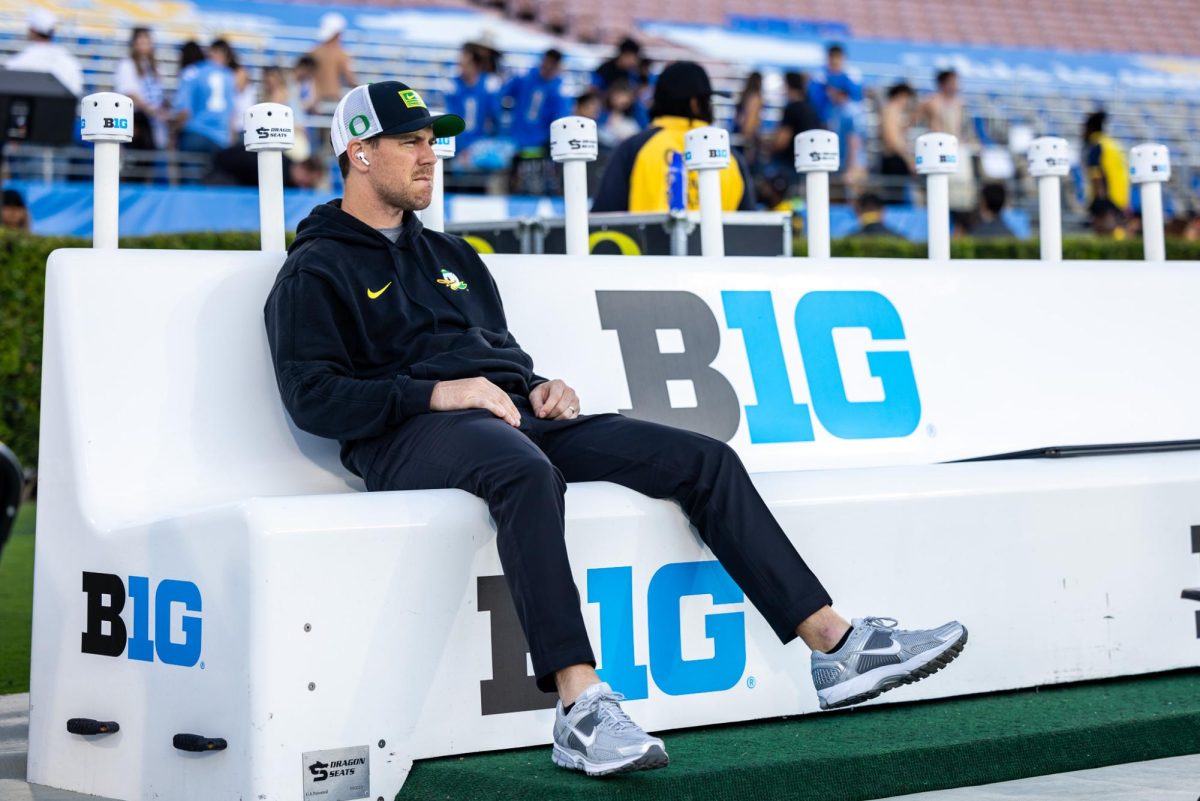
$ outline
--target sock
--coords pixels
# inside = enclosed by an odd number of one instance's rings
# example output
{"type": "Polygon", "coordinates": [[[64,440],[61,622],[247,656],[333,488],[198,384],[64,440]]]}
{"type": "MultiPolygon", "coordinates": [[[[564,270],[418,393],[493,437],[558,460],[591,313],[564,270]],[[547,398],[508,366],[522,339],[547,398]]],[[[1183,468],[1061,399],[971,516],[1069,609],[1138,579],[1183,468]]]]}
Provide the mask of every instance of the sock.
{"type": "Polygon", "coordinates": [[[574,707],[575,703],[572,703],[572,704],[564,706],[563,709],[563,713],[566,714],[570,712],[573,707],[574,707]]]}
{"type": "Polygon", "coordinates": [[[833,653],[838,651],[845,645],[854,629],[852,625],[846,632],[841,639],[833,648],[829,649],[826,653],[833,653]]]}

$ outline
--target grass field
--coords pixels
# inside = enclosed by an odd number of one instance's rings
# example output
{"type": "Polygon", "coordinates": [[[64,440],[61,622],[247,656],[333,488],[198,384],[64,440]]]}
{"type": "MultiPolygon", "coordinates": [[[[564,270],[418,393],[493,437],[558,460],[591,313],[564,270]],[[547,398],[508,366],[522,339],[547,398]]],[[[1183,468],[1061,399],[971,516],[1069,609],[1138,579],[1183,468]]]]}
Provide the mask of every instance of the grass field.
{"type": "Polygon", "coordinates": [[[0,555],[0,694],[24,693],[29,691],[30,644],[33,578],[34,539],[36,508],[31,503],[21,509],[11,536],[0,555]]]}

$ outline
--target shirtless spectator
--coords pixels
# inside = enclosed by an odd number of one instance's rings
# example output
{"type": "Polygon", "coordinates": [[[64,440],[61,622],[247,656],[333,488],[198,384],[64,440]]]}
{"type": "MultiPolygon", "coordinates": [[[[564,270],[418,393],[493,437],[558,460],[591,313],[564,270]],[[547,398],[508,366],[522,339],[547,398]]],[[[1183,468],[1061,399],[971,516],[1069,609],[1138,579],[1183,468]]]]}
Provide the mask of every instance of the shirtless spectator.
{"type": "Polygon", "coordinates": [[[969,127],[963,100],[959,92],[958,76],[954,70],[944,70],[937,73],[936,78],[937,91],[922,102],[920,109],[920,118],[926,125],[930,132],[951,134],[959,138],[959,142],[967,142],[974,138],[969,127]]]}
{"type": "Polygon", "coordinates": [[[354,87],[359,83],[353,71],[350,57],[341,44],[341,35],[348,25],[345,17],[335,11],[322,15],[318,36],[321,42],[310,54],[316,63],[315,78],[316,100],[336,102],[343,96],[345,88],[354,87]]]}

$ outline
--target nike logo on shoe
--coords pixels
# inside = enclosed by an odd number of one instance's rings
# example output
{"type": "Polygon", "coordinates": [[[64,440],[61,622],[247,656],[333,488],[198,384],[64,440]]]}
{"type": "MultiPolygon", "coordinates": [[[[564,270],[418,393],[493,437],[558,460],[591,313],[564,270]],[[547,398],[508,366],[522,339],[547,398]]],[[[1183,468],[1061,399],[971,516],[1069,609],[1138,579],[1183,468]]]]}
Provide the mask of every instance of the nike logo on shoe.
{"type": "Polygon", "coordinates": [[[570,732],[578,739],[585,749],[591,747],[596,740],[597,734],[595,730],[592,731],[590,735],[585,735],[577,728],[568,724],[566,724],[570,732]]]}

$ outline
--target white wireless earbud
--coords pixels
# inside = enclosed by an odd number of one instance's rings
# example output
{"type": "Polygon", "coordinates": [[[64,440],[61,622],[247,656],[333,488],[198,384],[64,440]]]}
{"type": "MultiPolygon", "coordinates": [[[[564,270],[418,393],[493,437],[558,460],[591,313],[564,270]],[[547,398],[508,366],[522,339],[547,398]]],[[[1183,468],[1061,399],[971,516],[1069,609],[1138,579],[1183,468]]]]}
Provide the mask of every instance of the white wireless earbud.
{"type": "Polygon", "coordinates": [[[370,164],[364,153],[360,151],[356,154],[356,158],[365,165],[369,166],[370,164]]]}

